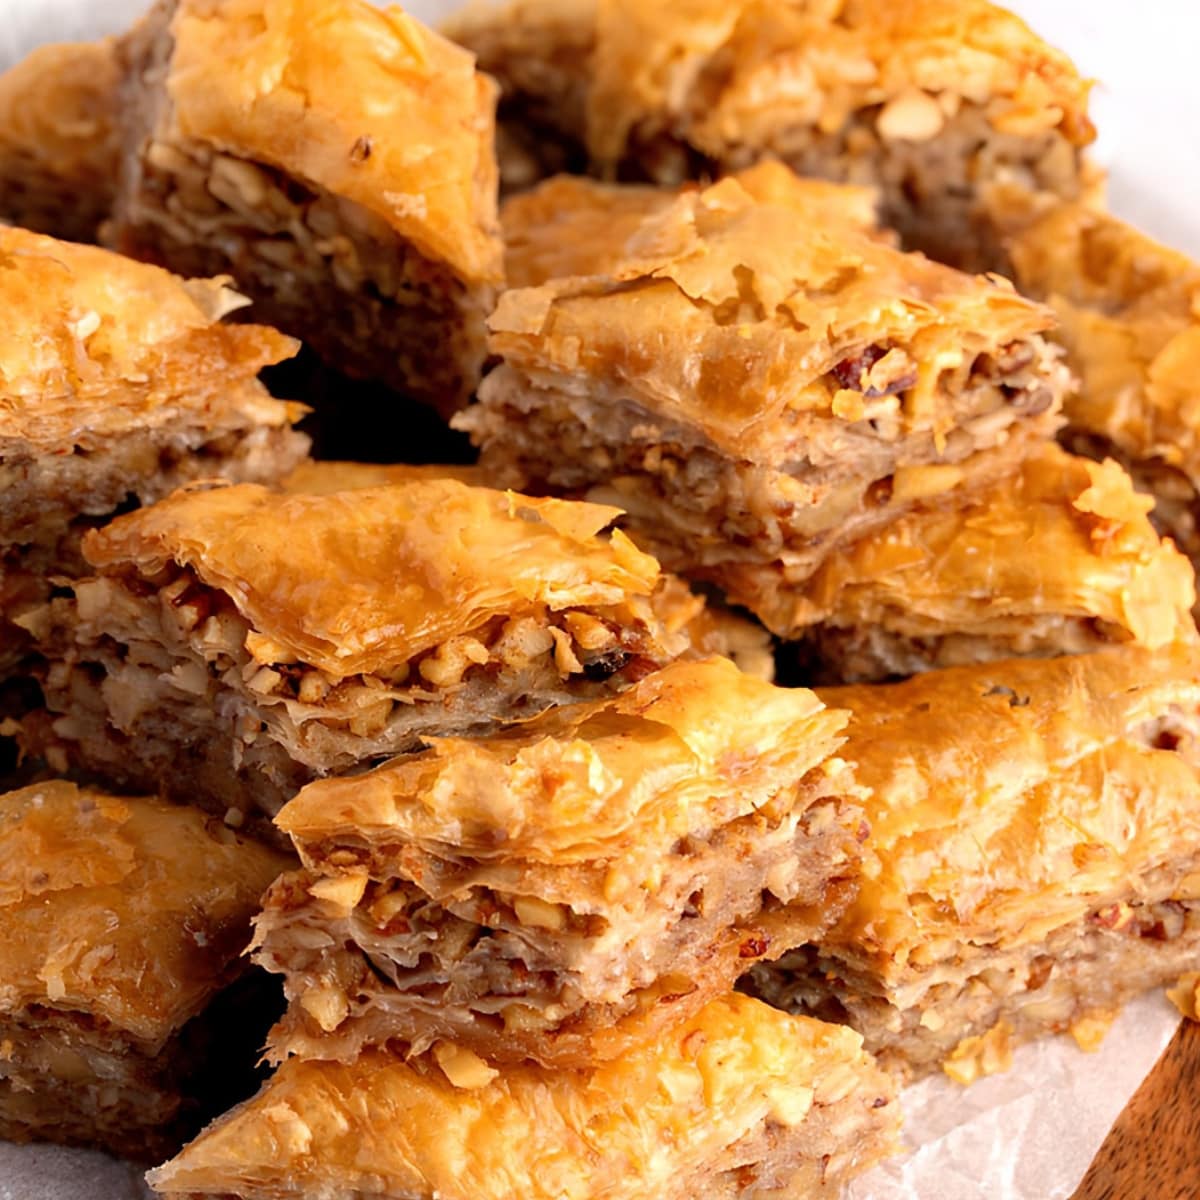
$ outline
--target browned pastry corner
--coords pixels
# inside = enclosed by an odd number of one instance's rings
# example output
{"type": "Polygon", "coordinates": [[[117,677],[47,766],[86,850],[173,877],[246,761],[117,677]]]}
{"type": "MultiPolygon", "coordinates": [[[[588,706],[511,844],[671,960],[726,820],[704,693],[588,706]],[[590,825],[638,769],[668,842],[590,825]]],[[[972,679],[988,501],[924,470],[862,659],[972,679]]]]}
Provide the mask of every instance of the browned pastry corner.
{"type": "Polygon", "coordinates": [[[1054,322],[1048,310],[1020,296],[1005,281],[965,275],[846,228],[818,228],[796,219],[795,208],[757,200],[733,179],[677,197],[669,207],[647,218],[608,274],[570,278],[506,292],[491,322],[491,349],[503,360],[481,386],[479,403],[454,419],[481,448],[481,465],[491,478],[527,490],[590,495],[620,504],[636,537],[670,569],[717,586],[783,638],[796,635],[805,621],[803,586],[835,547],[872,536],[920,503],[942,493],[984,488],[1013,471],[1032,445],[1054,433],[1070,376],[1042,335],[1054,322]]]}
{"type": "Polygon", "coordinates": [[[221,318],[245,302],[224,280],[184,280],[101,249],[67,243],[16,228],[0,227],[0,299],[5,315],[0,334],[0,670],[5,674],[28,647],[28,637],[14,622],[49,598],[53,578],[77,576],[85,570],[79,544],[83,533],[121,511],[158,500],[183,483],[218,475],[235,481],[273,482],[299,464],[309,442],[291,427],[304,410],[272,398],[257,378],[260,369],[295,352],[295,342],[261,325],[226,325],[221,318]]]}
{"type": "Polygon", "coordinates": [[[1154,500],[1135,491],[1129,475],[1112,460],[1099,463],[1070,455],[1051,442],[1032,451],[1014,477],[962,497],[953,492],[932,498],[875,536],[834,551],[804,589],[810,623],[802,652],[831,682],[859,682],[1005,658],[1087,652],[1134,641],[1154,650],[1177,640],[1194,640],[1195,577],[1191,565],[1170,541],[1161,541],[1147,517],[1154,500]]]}
{"type": "MultiPolygon", "coordinates": [[[[609,184],[578,176],[560,175],[508,198],[501,208],[507,282],[510,288],[536,287],[558,277],[608,275],[621,266],[627,243],[648,219],[669,209],[682,191],[695,190],[698,184],[675,188],[628,184],[609,184]]],[[[850,229],[886,240],[892,235],[878,229],[878,195],[874,189],[801,178],[777,161],[767,160],[733,175],[739,185],[753,200],[790,209],[798,219],[820,228],[850,229]]]]}
{"type": "Polygon", "coordinates": [[[465,403],[478,381],[485,355],[484,322],[503,276],[493,141],[495,84],[475,69],[473,57],[393,6],[381,10],[364,0],[294,0],[227,5],[211,0],[162,0],[126,41],[127,68],[125,158],[112,228],[117,248],[185,274],[231,274],[254,303],[256,316],[305,341],[330,365],[350,376],[375,380],[450,412],[465,403]]]}
{"type": "Polygon", "coordinates": [[[507,186],[514,189],[564,169],[669,184],[740,169],[774,156],[802,174],[880,189],[885,224],[900,230],[906,245],[971,269],[996,269],[1005,259],[989,204],[993,187],[1074,200],[1094,184],[1081,153],[1095,135],[1087,114],[1088,85],[1065,56],[1044,43],[1016,15],[983,0],[702,0],[682,6],[667,0],[501,0],[470,5],[445,26],[501,84],[499,157],[507,186]]]}
{"type": "Polygon", "coordinates": [[[1200,369],[1200,266],[1183,254],[1159,244],[1118,219],[1080,204],[1058,207],[1013,240],[1010,248],[1015,278],[1021,289],[1048,302],[1059,320],[1054,337],[1062,343],[1082,386],[1066,403],[1064,441],[1073,451],[1095,457],[1114,456],[1129,469],[1138,488],[1155,496],[1154,522],[1195,562],[1200,562],[1200,420],[1195,407],[1195,380],[1200,369]]]}
{"type": "Polygon", "coordinates": [[[118,101],[121,77],[117,39],[107,38],[95,42],[42,45],[30,53],[27,58],[0,75],[0,220],[71,241],[94,242],[112,209],[120,157],[120,118],[118,101]]]}
{"type": "Polygon", "coordinates": [[[43,1140],[96,1146],[145,1162],[170,1154],[214,1112],[253,1091],[258,1045],[272,1016],[267,980],[242,957],[260,894],[289,863],[288,857],[240,838],[197,811],[145,799],[117,798],[55,780],[0,795],[0,1137],[15,1141],[43,1140]]]}
{"type": "Polygon", "coordinates": [[[852,711],[843,753],[868,791],[864,804],[876,864],[866,861],[858,898],[820,944],[751,972],[754,992],[792,1010],[850,1022],[885,1065],[909,1076],[942,1069],[962,1083],[1007,1065],[1012,1044],[1068,1030],[1084,1045],[1094,1044],[1123,1003],[1142,991],[1162,986],[1193,966],[1200,951],[1200,902],[1195,891],[1200,861],[1200,650],[1180,643],[1154,653],[1135,645],[1053,660],[1014,660],[924,674],[902,684],[823,689],[825,703],[852,711]]]}
{"type": "Polygon", "coordinates": [[[844,1182],[894,1149],[899,1116],[892,1083],[872,1062],[852,1030],[781,1014],[736,993],[715,999],[676,1029],[616,1061],[571,1071],[518,1067],[496,1072],[463,1048],[440,1042],[431,1055],[408,1061],[370,1050],[351,1065],[295,1059],[284,1064],[260,1094],[212,1125],[177,1158],[150,1174],[151,1186],[166,1197],[224,1196],[250,1200],[299,1200],[317,1195],[370,1195],[385,1200],[438,1196],[446,1200],[597,1200],[618,1194],[631,1200],[716,1200],[838,1193],[844,1182]]]}

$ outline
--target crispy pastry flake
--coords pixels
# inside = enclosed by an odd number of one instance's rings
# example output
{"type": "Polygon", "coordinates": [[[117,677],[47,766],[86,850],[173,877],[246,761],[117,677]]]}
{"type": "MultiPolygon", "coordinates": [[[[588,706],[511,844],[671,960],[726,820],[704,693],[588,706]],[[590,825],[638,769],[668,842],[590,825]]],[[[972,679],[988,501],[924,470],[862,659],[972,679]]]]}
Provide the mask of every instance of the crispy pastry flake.
{"type": "Polygon", "coordinates": [[[286,855],[241,839],[195,810],[137,798],[118,798],[52,780],[0,796],[0,1103],[0,1134],[10,1140],[42,1139],[97,1145],[144,1160],[171,1152],[200,1126],[206,1103],[229,1103],[252,1089],[256,1045],[271,1014],[256,997],[264,987],[249,978],[243,952],[261,892],[290,863],[286,855]],[[213,1038],[220,1037],[221,1052],[214,1058],[213,1038]]]}
{"type": "Polygon", "coordinates": [[[798,1195],[824,1184],[832,1189],[891,1150],[898,1121],[891,1083],[871,1062],[852,1030],[785,1016],[736,993],[715,1000],[675,1030],[618,1061],[573,1071],[512,1068],[477,1087],[457,1087],[429,1057],[408,1061],[370,1050],[352,1065],[294,1060],[284,1064],[260,1095],[212,1126],[177,1158],[151,1174],[150,1182],[162,1195],[226,1194],[246,1200],[282,1200],[317,1194],[370,1194],[396,1200],[435,1195],[451,1200],[503,1200],[516,1194],[534,1200],[589,1200],[619,1192],[633,1200],[714,1200],[735,1190],[746,1197],[774,1194],[778,1186],[798,1195]]]}

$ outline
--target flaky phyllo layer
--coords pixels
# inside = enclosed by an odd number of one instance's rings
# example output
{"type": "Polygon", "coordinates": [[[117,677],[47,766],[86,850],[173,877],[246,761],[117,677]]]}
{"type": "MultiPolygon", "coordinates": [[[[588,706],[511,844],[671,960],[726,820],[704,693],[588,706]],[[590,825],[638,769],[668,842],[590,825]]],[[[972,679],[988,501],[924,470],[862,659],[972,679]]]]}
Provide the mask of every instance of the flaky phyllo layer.
{"type": "MultiPolygon", "coordinates": [[[[441,478],[330,494],[280,494],[247,486],[187,491],[89,535],[84,551],[102,574],[78,584],[73,599],[55,600],[24,621],[51,664],[45,677],[49,714],[29,725],[37,747],[126,778],[185,751],[196,760],[203,795],[243,816],[259,806],[273,812],[301,783],[416,746],[422,736],[485,729],[555,704],[616,691],[687,650],[703,605],[619,532],[603,533],[618,511],[607,507],[521,497],[441,478]],[[129,763],[118,742],[137,738],[142,762],[129,763]]],[[[702,620],[697,641],[716,636],[702,620]]]]}
{"type": "Polygon", "coordinates": [[[1193,645],[1176,644],[1153,653],[1135,645],[1051,661],[1012,661],[934,672],[897,685],[828,689],[822,697],[853,712],[845,751],[871,793],[864,805],[876,855],[865,869],[859,896],[818,947],[758,977],[761,994],[807,1011],[848,1018],[891,1063],[917,1072],[948,1065],[967,1074],[988,1057],[997,1066],[1006,1042],[1073,1027],[1084,1038],[1136,992],[1176,978],[1199,943],[1197,839],[1200,828],[1200,777],[1196,738],[1200,691],[1200,659],[1193,645]]]}
{"type": "Polygon", "coordinates": [[[261,983],[248,978],[243,950],[261,891],[290,863],[287,856],[240,838],[194,809],[140,798],[115,797],[60,781],[48,781],[0,796],[0,1081],[0,1137],[20,1141],[35,1139],[95,1145],[145,1161],[172,1151],[200,1125],[204,1101],[236,1099],[252,1086],[253,1038],[265,1029],[261,983]],[[214,1056],[218,1028],[220,1056],[214,1056]]]}
{"type": "Polygon", "coordinates": [[[10,316],[0,334],[0,396],[0,439],[32,455],[96,450],[109,438],[133,432],[147,433],[191,416],[222,432],[234,421],[282,428],[304,410],[274,400],[256,380],[259,370],[294,353],[297,343],[264,326],[221,324],[221,318],[247,303],[223,278],[186,280],[97,248],[62,242],[15,228],[0,228],[0,292],[10,316]]]}
{"type": "MultiPolygon", "coordinates": [[[[536,287],[555,279],[577,276],[608,275],[622,264],[625,245],[646,220],[669,210],[682,190],[693,190],[698,184],[673,189],[644,185],[603,183],[581,176],[558,175],[533,189],[508,198],[500,212],[505,245],[505,269],[508,288],[536,287]]],[[[811,224],[855,231],[886,239],[895,235],[878,229],[878,195],[872,188],[833,184],[822,180],[800,177],[777,161],[768,160],[734,174],[737,184],[754,200],[791,209],[798,219],[811,224]]]]}
{"type": "Polygon", "coordinates": [[[1045,300],[1060,318],[1056,335],[1080,379],[1080,389],[1064,409],[1069,423],[1063,437],[1074,451],[1097,457],[1113,455],[1129,469],[1139,487],[1157,499],[1153,519],[1195,562],[1200,561],[1200,426],[1194,411],[1194,380],[1200,365],[1200,266],[1183,254],[1158,243],[1118,219],[1080,204],[1057,207],[1015,238],[1011,246],[1015,277],[1022,289],[1045,300]]]}
{"type": "Polygon", "coordinates": [[[96,241],[101,223],[111,212],[119,160],[118,98],[121,76],[116,38],[105,38],[95,42],[47,44],[35,48],[28,57],[0,75],[0,217],[26,229],[80,242],[96,241]]]}
{"type": "Polygon", "coordinates": [[[603,275],[563,279],[506,294],[491,322],[492,348],[533,385],[597,390],[596,400],[624,400],[653,408],[660,421],[690,429],[692,441],[776,467],[801,457],[816,466],[825,461],[811,435],[824,424],[856,426],[858,435],[887,444],[923,432],[940,443],[964,420],[1004,406],[1023,413],[1054,408],[1066,378],[1050,366],[1039,335],[1053,324],[1049,311],[1019,296],[1004,281],[960,274],[848,228],[807,228],[788,205],[758,201],[734,179],[682,195],[664,211],[651,215],[626,242],[621,260],[603,275]],[[986,389],[998,381],[1011,389],[1002,397],[986,389]]]}
{"type": "Polygon", "coordinates": [[[307,870],[281,881],[268,898],[256,937],[262,963],[286,974],[293,1010],[275,1040],[277,1049],[351,1057],[363,1043],[397,1039],[423,1046],[438,1036],[458,1039],[497,1059],[579,1063],[619,1053],[631,1035],[616,1023],[676,1020],[725,988],[752,962],[808,940],[836,916],[851,892],[863,834],[852,778],[835,754],[845,714],[822,708],[808,691],[779,689],[740,672],[724,658],[669,665],[620,696],[546,714],[515,732],[474,741],[437,740],[427,752],[352,778],[322,781],[303,791],[276,819],[301,852],[307,870]]]}
{"type": "Polygon", "coordinates": [[[516,485],[576,492],[590,489],[622,504],[639,534],[670,567],[716,582],[783,635],[796,624],[788,590],[803,582],[835,544],[867,535],[922,499],[1011,470],[1027,441],[1053,433],[1069,376],[1041,335],[1053,322],[1050,314],[999,280],[965,276],[848,229],[824,230],[796,221],[794,209],[755,200],[733,179],[685,196],[641,224],[606,275],[575,277],[506,293],[492,320],[492,347],[505,361],[482,385],[479,405],[456,419],[481,447],[484,468],[516,485]]]}
{"type": "Polygon", "coordinates": [[[855,682],[943,667],[1028,655],[1041,656],[1092,651],[1114,643],[1137,642],[1153,649],[1196,636],[1191,615],[1195,592],[1193,568],[1171,542],[1160,540],[1147,517],[1154,500],[1134,491],[1132,479],[1112,460],[1098,463],[1068,455],[1052,443],[1034,449],[1015,474],[980,492],[933,497],[877,535],[831,553],[803,593],[810,649],[835,681],[855,682]]]}
{"type": "Polygon", "coordinates": [[[293,354],[297,343],[263,326],[223,324],[222,318],[246,302],[221,279],[185,280],[96,248],[58,241],[17,228],[0,228],[0,299],[7,314],[0,343],[0,665],[18,660],[28,641],[10,624],[19,614],[46,601],[54,575],[79,576],[85,569],[78,544],[86,530],[121,511],[160,499],[179,486],[201,478],[223,477],[236,481],[273,482],[303,458],[309,441],[291,427],[305,410],[272,398],[256,376],[261,369],[293,354]]]}
{"type": "Polygon", "coordinates": [[[241,839],[195,811],[145,799],[117,798],[60,781],[49,781],[0,796],[0,918],[5,934],[0,952],[5,987],[0,1012],[7,1021],[42,1020],[54,1013],[88,1013],[98,1026],[152,1054],[190,1017],[201,1011],[219,988],[245,970],[238,956],[259,894],[289,862],[285,855],[241,839]]]}
{"type": "Polygon", "coordinates": [[[857,1035],[843,1027],[789,1017],[739,995],[727,995],[620,1060],[571,1071],[516,1067],[497,1073],[463,1048],[442,1042],[433,1053],[411,1061],[370,1050],[351,1065],[297,1059],[284,1064],[261,1094],[214,1125],[182,1154],[152,1175],[153,1187],[166,1195],[227,1194],[250,1200],[314,1195],[442,1196],[449,1200],[506,1200],[516,1194],[535,1200],[595,1200],[618,1193],[634,1200],[672,1200],[815,1193],[824,1183],[831,1191],[890,1150],[898,1122],[893,1086],[863,1052],[857,1035]]]}

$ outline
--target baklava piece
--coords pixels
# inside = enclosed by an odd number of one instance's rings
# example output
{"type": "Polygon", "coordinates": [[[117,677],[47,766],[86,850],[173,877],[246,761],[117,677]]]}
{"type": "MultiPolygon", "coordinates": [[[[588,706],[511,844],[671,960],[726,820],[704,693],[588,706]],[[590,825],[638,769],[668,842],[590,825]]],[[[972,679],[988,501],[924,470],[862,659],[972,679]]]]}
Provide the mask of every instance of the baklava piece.
{"type": "Polygon", "coordinates": [[[412,749],[426,736],[478,732],[527,717],[550,705],[603,696],[623,688],[689,649],[677,589],[621,532],[603,533],[620,511],[599,505],[529,498],[442,479],[324,494],[284,494],[253,485],[195,487],[88,534],[83,550],[98,572],[24,619],[47,663],[41,678],[47,709],[25,719],[22,734],[27,750],[47,756],[56,769],[83,768],[122,788],[146,790],[161,782],[172,796],[204,805],[236,822],[260,809],[271,815],[305,783],[412,749]]]}
{"type": "Polygon", "coordinates": [[[809,690],[775,688],[718,658],[670,665],[614,699],[560,709],[490,740],[436,740],[430,749],[363,775],[311,784],[275,820],[294,842],[306,869],[281,878],[265,899],[255,938],[259,963],[284,974],[291,1007],[270,1041],[275,1058],[291,1053],[350,1061],[364,1046],[399,1041],[420,1051],[439,1038],[465,1045],[492,1061],[577,1066],[625,1053],[635,1039],[669,1027],[730,988],[751,963],[811,940],[837,917],[853,894],[864,833],[853,777],[836,755],[846,714],[824,708],[809,690]]]}
{"type": "Polygon", "coordinates": [[[828,689],[822,699],[853,712],[844,753],[869,791],[866,808],[877,865],[865,863],[859,898],[820,943],[753,972],[754,991],[790,1009],[850,1023],[885,1065],[915,1076],[942,1068],[960,1082],[1005,1066],[1012,1043],[1069,1029],[1084,1046],[1094,1045],[1120,1006],[1139,992],[1172,982],[1200,956],[1200,651],[1178,644],[1157,653],[1133,646],[1050,660],[1016,660],[921,675],[905,683],[828,689]]]}
{"type": "Polygon", "coordinates": [[[121,77],[116,40],[110,38],[91,43],[50,44],[36,48],[27,58],[0,75],[0,220],[72,241],[94,242],[112,209],[120,157],[120,141],[117,100],[121,77]]]}
{"type": "Polygon", "coordinates": [[[211,0],[163,0],[130,40],[129,131],[114,226],[117,248],[186,274],[230,273],[253,302],[257,316],[306,341],[327,363],[350,376],[376,380],[449,413],[466,402],[478,381],[485,354],[485,319],[503,275],[493,143],[495,84],[475,70],[473,57],[394,7],[379,9],[364,0],[252,0],[234,5],[211,0]]]}
{"type": "Polygon", "coordinates": [[[1194,636],[1195,579],[1190,563],[1169,541],[1160,541],[1147,516],[1154,500],[1135,492],[1128,474],[1111,459],[1098,463],[1070,455],[1051,443],[1032,452],[1017,475],[962,503],[942,497],[920,506],[880,534],[830,555],[805,590],[812,622],[801,653],[832,682],[859,682],[1005,658],[1081,653],[1132,641],[1153,649],[1194,636]]]}
{"type": "Polygon", "coordinates": [[[197,811],[145,799],[115,798],[54,780],[0,796],[0,1137],[15,1141],[43,1140],[97,1146],[142,1161],[160,1160],[198,1130],[204,1119],[255,1090],[257,1048],[278,1006],[269,979],[242,956],[260,894],[289,863],[287,856],[239,838],[197,811]]]}
{"type": "Polygon", "coordinates": [[[668,0],[509,0],[470,6],[446,27],[502,85],[500,156],[508,187],[565,169],[667,184],[739,169],[772,155],[802,174],[881,188],[885,223],[901,231],[905,244],[964,267],[995,269],[1004,259],[989,214],[989,190],[998,185],[1074,200],[1091,186],[1081,152],[1095,137],[1086,113],[1088,86],[1065,56],[1045,44],[1018,17],[984,0],[698,0],[683,7],[668,0]]]}
{"type": "Polygon", "coordinates": [[[303,409],[273,399],[256,377],[260,369],[293,353],[295,344],[270,328],[222,324],[221,318],[244,302],[220,280],[184,280],[97,248],[70,244],[19,229],[0,227],[0,299],[5,315],[0,332],[0,656],[0,667],[11,667],[25,647],[23,636],[11,623],[24,609],[46,601],[53,577],[78,575],[85,569],[78,545],[83,532],[120,512],[159,499],[186,482],[217,475],[236,481],[275,481],[303,459],[308,439],[291,428],[303,409]]]}
{"type": "MultiPolygon", "coordinates": [[[[577,176],[561,175],[506,200],[501,209],[507,283],[510,288],[535,287],[555,278],[609,274],[622,263],[625,245],[646,220],[670,208],[682,189],[630,184],[607,184],[577,176]]],[[[734,175],[738,183],[753,200],[792,209],[798,219],[817,228],[848,228],[883,238],[889,236],[877,229],[877,195],[872,189],[839,185],[820,180],[802,179],[778,162],[766,161],[734,175]]]]}
{"type": "Polygon", "coordinates": [[[320,1196],[368,1196],[389,1200],[599,1200],[618,1195],[629,1200],[696,1200],[837,1194],[846,1180],[895,1150],[900,1116],[893,1083],[869,1058],[854,1031],[777,1012],[736,993],[715,999],[679,1027],[614,1062],[572,1070],[548,1070],[526,1065],[495,1072],[463,1048],[442,1042],[430,1056],[409,1060],[370,1050],[352,1065],[296,1059],[284,1064],[259,1095],[212,1125],[174,1160],[149,1175],[151,1185],[164,1197],[236,1197],[242,1200],[315,1200],[320,1196]]]}
{"type": "Polygon", "coordinates": [[[1065,406],[1068,425],[1062,436],[1070,449],[1096,458],[1112,455],[1130,470],[1138,487],[1156,496],[1153,520],[1196,564],[1200,559],[1200,415],[1196,403],[1196,381],[1200,373],[1200,266],[1184,255],[1159,244],[1112,216],[1074,204],[1051,213],[1014,241],[1011,247],[1014,275],[1021,289],[1048,302],[1060,321],[1054,336],[1066,347],[1069,361],[1081,380],[1080,390],[1065,406]]]}
{"type": "Polygon", "coordinates": [[[1003,280],[967,276],[847,230],[814,230],[786,207],[756,202],[732,179],[681,197],[629,239],[625,261],[607,277],[575,278],[505,293],[492,320],[492,349],[504,360],[482,384],[479,403],[455,419],[482,448],[481,464],[491,477],[532,492],[589,492],[626,508],[630,525],[667,568],[716,585],[783,637],[800,627],[800,587],[834,548],[872,534],[929,496],[962,486],[981,487],[1014,469],[1032,442],[1054,433],[1069,374],[1040,334],[1053,322],[1049,311],[1021,297],[1003,280]]]}

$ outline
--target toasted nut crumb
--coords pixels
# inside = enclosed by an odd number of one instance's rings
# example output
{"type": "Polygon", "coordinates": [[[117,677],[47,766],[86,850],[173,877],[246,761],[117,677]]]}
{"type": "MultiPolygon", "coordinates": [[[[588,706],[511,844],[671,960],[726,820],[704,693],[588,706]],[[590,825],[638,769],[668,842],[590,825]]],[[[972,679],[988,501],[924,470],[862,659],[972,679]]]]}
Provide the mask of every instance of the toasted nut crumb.
{"type": "Polygon", "coordinates": [[[1090,916],[1089,920],[1097,926],[1114,931],[1119,931],[1127,927],[1132,919],[1133,913],[1129,905],[1123,902],[1119,902],[1103,907],[1090,916]]]}
{"type": "Polygon", "coordinates": [[[769,941],[764,935],[749,935],[743,939],[739,947],[739,959],[758,959],[765,955],[769,948],[769,941]]]}
{"type": "Polygon", "coordinates": [[[289,664],[296,661],[294,653],[283,645],[251,630],[245,634],[245,648],[254,660],[264,665],[289,664]]]}
{"type": "Polygon", "coordinates": [[[519,921],[529,927],[560,931],[566,927],[566,917],[561,905],[548,902],[536,897],[520,896],[513,899],[513,909],[519,921]]]}
{"type": "Polygon", "coordinates": [[[317,670],[308,670],[301,678],[298,690],[298,697],[301,702],[307,704],[318,704],[325,699],[331,688],[329,681],[317,670]]]}
{"type": "Polygon", "coordinates": [[[612,630],[602,622],[585,612],[567,612],[564,619],[569,633],[584,651],[597,651],[605,648],[615,642],[616,638],[612,630]]]}
{"type": "Polygon", "coordinates": [[[364,705],[350,718],[348,725],[350,732],[358,737],[370,737],[382,731],[387,724],[394,706],[390,698],[385,697],[377,701],[364,705]]]}
{"type": "Polygon", "coordinates": [[[466,1090],[475,1090],[486,1086],[500,1074],[497,1070],[489,1066],[474,1052],[464,1047],[444,1042],[438,1042],[433,1049],[434,1057],[449,1081],[456,1087],[466,1090]]]}
{"type": "Polygon", "coordinates": [[[584,668],[573,650],[569,636],[561,629],[552,626],[550,632],[555,642],[554,660],[557,669],[564,678],[570,675],[582,673],[584,668]]]}
{"type": "Polygon", "coordinates": [[[943,1071],[958,1083],[966,1085],[983,1076],[1007,1070],[1012,1062],[1011,1030],[1007,1022],[1001,1020],[984,1035],[969,1037],[961,1040],[943,1064],[943,1071]]]}
{"type": "Polygon", "coordinates": [[[550,1011],[546,1009],[538,1009],[525,1004],[514,1003],[506,1006],[501,1013],[506,1032],[517,1032],[541,1030],[551,1018],[550,1011]]]}
{"type": "Polygon", "coordinates": [[[468,669],[473,665],[482,665],[489,661],[490,655],[486,647],[475,638],[465,635],[450,638],[419,664],[419,673],[427,681],[440,688],[450,688],[459,684],[468,669]]]}
{"type": "Polygon", "coordinates": [[[950,491],[962,481],[964,473],[961,468],[950,464],[929,464],[931,465],[903,467],[898,468],[892,478],[892,500],[899,503],[934,496],[950,491]]]}
{"type": "Polygon", "coordinates": [[[391,924],[397,916],[408,907],[409,899],[403,890],[395,890],[377,897],[371,904],[369,910],[372,918],[380,929],[391,924]]]}
{"type": "Polygon", "coordinates": [[[258,694],[267,695],[275,691],[282,680],[280,673],[269,667],[264,666],[258,669],[247,682],[248,689],[258,694]]]}
{"type": "Polygon", "coordinates": [[[945,122],[945,115],[939,103],[927,93],[915,89],[903,92],[888,102],[880,112],[876,122],[878,133],[886,140],[926,141],[931,139],[941,132],[945,122]]]}
{"type": "Polygon", "coordinates": [[[1086,1052],[1094,1052],[1099,1048],[1116,1015],[1115,1011],[1110,1012],[1093,1012],[1078,1018],[1070,1024],[1069,1031],[1078,1046],[1086,1052]]]}
{"type": "Polygon", "coordinates": [[[321,879],[309,886],[309,892],[313,897],[335,904],[348,911],[353,909],[361,900],[368,882],[368,874],[364,869],[321,879]]]}
{"type": "Polygon", "coordinates": [[[1200,1020],[1200,972],[1191,972],[1183,975],[1173,987],[1167,989],[1167,997],[1186,1018],[1195,1021],[1200,1020]]]}
{"type": "Polygon", "coordinates": [[[852,389],[839,389],[833,396],[831,407],[834,416],[847,421],[857,421],[862,419],[865,413],[865,406],[862,393],[852,389]]]}
{"type": "Polygon", "coordinates": [[[299,1004],[317,1023],[324,1032],[330,1032],[336,1029],[347,1016],[349,1009],[347,998],[344,992],[332,983],[325,983],[309,989],[300,995],[299,1004]]]}

